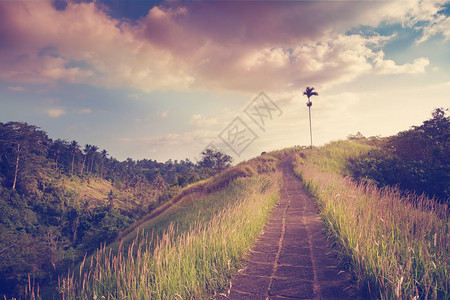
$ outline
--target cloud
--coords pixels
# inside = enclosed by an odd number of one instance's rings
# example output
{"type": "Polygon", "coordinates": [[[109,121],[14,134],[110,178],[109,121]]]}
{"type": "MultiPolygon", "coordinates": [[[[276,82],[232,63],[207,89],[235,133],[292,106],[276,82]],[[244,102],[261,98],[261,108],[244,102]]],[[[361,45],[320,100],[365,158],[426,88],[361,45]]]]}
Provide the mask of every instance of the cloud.
{"type": "Polygon", "coordinates": [[[133,139],[126,137],[128,138],[117,138],[117,141],[120,143],[129,143],[133,141],[133,139]]]}
{"type": "Polygon", "coordinates": [[[134,99],[136,100],[141,98],[141,95],[136,93],[131,93],[133,94],[129,94],[128,97],[130,99],[134,99]]]}
{"type": "Polygon", "coordinates": [[[75,110],[75,113],[80,114],[88,114],[92,113],[92,109],[90,108],[82,108],[75,110]]]}
{"type": "Polygon", "coordinates": [[[161,118],[166,118],[168,115],[169,114],[168,111],[164,111],[163,112],[159,112],[158,111],[157,116],[161,118]]]}
{"type": "Polygon", "coordinates": [[[152,136],[137,138],[124,137],[115,139],[114,142],[119,142],[118,146],[122,149],[123,155],[122,160],[135,153],[134,157],[151,157],[160,161],[164,161],[170,158],[184,159],[186,157],[190,157],[199,156],[201,150],[203,150],[213,139],[217,137],[217,132],[208,130],[195,130],[182,133],[174,133],[158,136],[152,136]],[[183,149],[182,154],[180,154],[179,149],[183,149]],[[156,158],[155,154],[160,154],[156,158]]]}
{"type": "Polygon", "coordinates": [[[442,34],[447,41],[450,37],[450,18],[446,16],[440,15],[439,15],[428,25],[423,28],[423,34],[421,38],[416,41],[416,45],[424,42],[430,38],[431,37],[440,34],[442,34]]]}
{"type": "Polygon", "coordinates": [[[209,143],[211,139],[216,138],[217,132],[212,130],[204,129],[189,131],[182,133],[172,133],[161,136],[153,137],[148,137],[140,138],[138,143],[143,143],[154,147],[159,146],[165,149],[171,146],[178,145],[184,145],[196,141],[196,143],[202,144],[209,143]]]}
{"type": "Polygon", "coordinates": [[[52,118],[58,118],[66,114],[68,112],[63,108],[57,107],[54,107],[47,109],[46,112],[47,115],[52,118]]]}
{"type": "MultiPolygon", "coordinates": [[[[88,114],[92,113],[92,109],[88,108],[70,109],[69,111],[67,108],[58,106],[54,106],[45,110],[45,114],[52,118],[58,118],[69,113],[73,114],[77,114],[81,115],[88,114]]],[[[55,103],[56,101],[52,102],[55,103]]]]}
{"type": "Polygon", "coordinates": [[[166,2],[151,9],[146,16],[133,22],[111,18],[101,4],[69,2],[65,10],[56,10],[49,1],[0,2],[0,55],[5,58],[0,61],[0,79],[12,82],[55,82],[84,83],[106,87],[128,87],[148,92],[156,90],[229,90],[253,92],[263,89],[267,91],[291,90],[311,81],[321,85],[331,85],[348,81],[372,71],[376,74],[394,74],[423,72],[428,63],[426,58],[419,58],[403,65],[397,65],[395,61],[385,59],[380,49],[387,37],[372,37],[361,34],[346,35],[347,30],[364,25],[375,27],[381,24],[401,24],[423,32],[421,42],[439,33],[448,38],[450,34],[448,18],[439,11],[444,1],[406,1],[281,1],[222,1],[166,2]]]}
{"type": "Polygon", "coordinates": [[[25,91],[25,88],[24,88],[20,86],[9,86],[8,89],[9,90],[17,92],[21,92],[25,91]]]}
{"type": "Polygon", "coordinates": [[[375,69],[378,74],[411,74],[424,73],[426,68],[429,64],[429,60],[426,58],[419,58],[414,60],[413,63],[408,63],[401,65],[396,65],[393,60],[383,60],[384,53],[380,52],[375,60],[375,69]]]}
{"type": "Polygon", "coordinates": [[[213,125],[216,125],[218,122],[216,118],[209,118],[209,119],[199,114],[196,114],[192,116],[190,120],[190,124],[197,127],[209,127],[213,125]]]}

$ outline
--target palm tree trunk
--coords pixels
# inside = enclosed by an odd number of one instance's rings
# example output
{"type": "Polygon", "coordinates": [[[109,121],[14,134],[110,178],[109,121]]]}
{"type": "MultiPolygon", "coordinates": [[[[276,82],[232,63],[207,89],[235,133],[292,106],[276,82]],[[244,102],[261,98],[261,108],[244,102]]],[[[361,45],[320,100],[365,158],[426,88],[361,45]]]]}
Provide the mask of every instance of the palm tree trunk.
{"type": "Polygon", "coordinates": [[[95,160],[94,155],[91,160],[91,162],[90,173],[93,174],[93,170],[94,158],[95,160]]]}
{"type": "Polygon", "coordinates": [[[17,181],[18,170],[19,166],[20,153],[21,149],[20,144],[17,144],[17,153],[15,169],[14,179],[12,189],[13,190],[15,189],[17,181]]]}
{"type": "Polygon", "coordinates": [[[85,164],[87,155],[85,155],[83,161],[81,172],[81,176],[83,176],[85,164]]]}
{"type": "Polygon", "coordinates": [[[311,106],[307,107],[309,108],[309,116],[310,130],[310,134],[311,146],[310,146],[312,150],[312,130],[311,115],[311,106]]]}
{"type": "Polygon", "coordinates": [[[73,176],[74,166],[75,151],[73,152],[72,161],[71,176],[72,177],[73,176]]]}
{"type": "Polygon", "coordinates": [[[59,155],[59,149],[57,153],[56,152],[55,165],[55,171],[59,170],[58,169],[58,165],[59,155]]]}

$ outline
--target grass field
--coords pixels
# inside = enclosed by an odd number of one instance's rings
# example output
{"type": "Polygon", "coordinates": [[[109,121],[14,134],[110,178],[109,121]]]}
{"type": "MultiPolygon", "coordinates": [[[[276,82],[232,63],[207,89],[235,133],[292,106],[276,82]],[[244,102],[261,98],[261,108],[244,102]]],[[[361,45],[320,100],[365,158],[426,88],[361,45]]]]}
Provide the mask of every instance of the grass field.
{"type": "MultiPolygon", "coordinates": [[[[119,244],[99,249],[95,255],[85,260],[76,272],[70,272],[67,277],[60,279],[59,291],[64,299],[147,299],[205,299],[210,298],[224,290],[228,286],[231,277],[242,264],[246,253],[260,232],[273,205],[279,200],[279,176],[272,167],[268,168],[268,161],[262,164],[257,161],[250,162],[236,167],[247,172],[229,171],[223,175],[233,177],[236,172],[242,175],[229,180],[218,177],[206,182],[204,188],[209,186],[207,194],[190,194],[184,191],[184,196],[158,216],[140,224],[133,233],[129,233],[119,244]]],[[[265,158],[273,164],[277,161],[272,158],[265,158]]]]}
{"type": "Polygon", "coordinates": [[[321,148],[309,150],[295,160],[294,165],[296,174],[301,177],[306,188],[316,199],[324,221],[334,242],[338,244],[343,261],[352,271],[361,288],[369,297],[379,299],[448,299],[450,295],[450,225],[447,206],[437,204],[433,201],[422,196],[413,194],[405,195],[393,188],[380,189],[371,184],[357,184],[347,177],[345,162],[347,158],[364,154],[370,147],[346,141],[329,144],[321,148]]]}

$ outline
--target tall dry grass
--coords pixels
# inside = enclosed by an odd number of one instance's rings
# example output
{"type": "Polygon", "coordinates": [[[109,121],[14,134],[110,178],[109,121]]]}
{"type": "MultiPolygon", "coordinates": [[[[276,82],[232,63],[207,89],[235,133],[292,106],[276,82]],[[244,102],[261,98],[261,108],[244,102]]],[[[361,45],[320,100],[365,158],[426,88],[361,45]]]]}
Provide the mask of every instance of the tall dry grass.
{"type": "MultiPolygon", "coordinates": [[[[129,246],[119,245],[118,252],[106,247],[99,248],[96,255],[84,261],[78,271],[69,273],[67,277],[60,280],[59,289],[63,299],[116,299],[208,299],[223,290],[229,283],[231,276],[242,263],[242,258],[261,230],[271,208],[278,200],[279,191],[277,174],[238,179],[222,192],[207,196],[212,207],[216,200],[225,205],[208,210],[211,216],[197,218],[193,222],[192,215],[198,208],[180,206],[176,216],[182,220],[185,214],[190,215],[185,219],[188,224],[172,223],[164,229],[158,228],[158,224],[166,227],[166,222],[154,223],[155,228],[150,232],[141,231],[129,246]],[[231,199],[214,199],[218,196],[231,199]]],[[[199,215],[206,212],[198,210],[199,215]]]]}
{"type": "MultiPolygon", "coordinates": [[[[342,157],[338,153],[336,162],[323,164],[319,158],[323,154],[325,160],[333,160],[333,145],[327,145],[324,154],[318,149],[311,160],[297,157],[295,171],[302,179],[306,188],[316,199],[322,215],[332,237],[339,246],[343,260],[352,271],[362,288],[370,298],[385,299],[450,299],[450,227],[448,206],[441,205],[423,196],[412,194],[405,196],[394,188],[381,189],[369,184],[357,184],[347,177],[342,176],[344,167],[342,157]]],[[[346,145],[347,149],[354,147],[359,148],[353,155],[360,152],[359,145],[346,145]]]]}

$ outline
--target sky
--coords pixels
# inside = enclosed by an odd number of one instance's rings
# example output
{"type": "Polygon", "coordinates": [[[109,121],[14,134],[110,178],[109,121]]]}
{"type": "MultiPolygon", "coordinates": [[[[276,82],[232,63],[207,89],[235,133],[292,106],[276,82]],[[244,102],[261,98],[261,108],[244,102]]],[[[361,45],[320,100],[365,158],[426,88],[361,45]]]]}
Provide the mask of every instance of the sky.
{"type": "Polygon", "coordinates": [[[429,119],[433,110],[439,107],[450,108],[450,1],[438,0],[347,1],[343,0],[305,1],[147,1],[143,0],[79,1],[0,1],[0,122],[20,121],[39,126],[53,139],[75,140],[82,144],[94,144],[119,160],[132,159],[154,159],[160,161],[189,159],[195,162],[206,147],[216,148],[233,157],[237,162],[257,156],[262,152],[298,145],[308,146],[310,142],[309,114],[303,90],[313,86],[319,95],[311,97],[311,109],[313,144],[319,146],[360,132],[365,136],[391,136],[429,119]]]}

